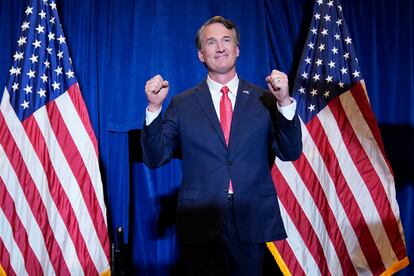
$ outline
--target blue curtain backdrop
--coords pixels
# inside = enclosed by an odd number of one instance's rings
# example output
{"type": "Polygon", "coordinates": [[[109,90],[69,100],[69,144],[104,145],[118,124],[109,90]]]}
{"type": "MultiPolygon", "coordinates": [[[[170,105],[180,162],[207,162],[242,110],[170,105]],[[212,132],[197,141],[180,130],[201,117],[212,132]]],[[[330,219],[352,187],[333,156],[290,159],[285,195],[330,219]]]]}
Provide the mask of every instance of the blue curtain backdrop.
{"type": "MultiPolygon", "coordinates": [[[[303,48],[314,1],[306,0],[197,0],[150,0],[56,0],[75,69],[90,115],[98,139],[111,237],[115,239],[117,226],[125,228],[124,237],[129,249],[129,257],[124,260],[131,264],[132,274],[147,275],[160,275],[179,274],[178,257],[173,224],[176,193],[180,179],[180,161],[176,160],[159,170],[150,170],[141,165],[137,130],[142,127],[146,102],[143,90],[146,80],[159,72],[171,83],[170,96],[196,84],[206,75],[206,70],[198,61],[194,38],[197,29],[204,21],[214,15],[220,14],[231,19],[239,26],[241,34],[241,55],[238,62],[238,72],[241,77],[264,86],[264,77],[274,68],[287,72],[292,80],[303,48]]],[[[345,16],[350,29],[373,108],[381,128],[387,152],[395,173],[398,199],[410,259],[414,261],[414,226],[413,222],[414,182],[414,75],[414,5],[412,0],[367,0],[363,1],[341,0],[345,16]]],[[[27,0],[0,0],[0,97],[6,83],[27,0]]],[[[412,264],[399,275],[413,275],[414,270],[412,264]]]]}

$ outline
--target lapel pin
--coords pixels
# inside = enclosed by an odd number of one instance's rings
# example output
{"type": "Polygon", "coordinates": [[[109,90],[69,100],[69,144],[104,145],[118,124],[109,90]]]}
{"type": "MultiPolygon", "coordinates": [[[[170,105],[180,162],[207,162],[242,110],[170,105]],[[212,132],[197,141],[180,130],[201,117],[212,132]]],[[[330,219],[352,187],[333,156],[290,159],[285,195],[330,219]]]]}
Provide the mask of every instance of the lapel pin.
{"type": "Polygon", "coordinates": [[[243,91],[242,92],[242,93],[247,94],[251,93],[250,92],[246,90],[245,90],[243,91]]]}

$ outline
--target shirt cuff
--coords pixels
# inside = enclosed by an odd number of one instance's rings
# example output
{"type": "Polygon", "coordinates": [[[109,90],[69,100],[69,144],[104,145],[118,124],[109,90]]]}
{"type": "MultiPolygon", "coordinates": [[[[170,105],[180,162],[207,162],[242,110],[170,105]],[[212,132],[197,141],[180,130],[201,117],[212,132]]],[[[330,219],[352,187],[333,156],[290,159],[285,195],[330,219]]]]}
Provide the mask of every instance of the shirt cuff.
{"type": "Polygon", "coordinates": [[[146,126],[150,125],[158,116],[161,113],[162,107],[161,107],[157,110],[153,112],[150,112],[147,106],[146,111],[146,115],[145,122],[146,126]]]}
{"type": "Polygon", "coordinates": [[[297,105],[296,101],[294,98],[290,97],[290,99],[292,102],[292,103],[286,106],[282,107],[277,103],[277,108],[280,113],[288,120],[292,120],[295,114],[296,109],[296,105],[297,105]]]}

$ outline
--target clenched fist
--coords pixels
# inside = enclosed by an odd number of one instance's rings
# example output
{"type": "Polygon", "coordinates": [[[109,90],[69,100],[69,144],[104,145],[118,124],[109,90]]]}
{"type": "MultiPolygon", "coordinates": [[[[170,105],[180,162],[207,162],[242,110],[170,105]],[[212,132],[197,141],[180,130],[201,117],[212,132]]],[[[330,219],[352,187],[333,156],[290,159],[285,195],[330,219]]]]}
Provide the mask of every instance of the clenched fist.
{"type": "Polygon", "coordinates": [[[272,70],[271,74],[265,79],[267,83],[269,89],[276,98],[280,106],[285,106],[290,104],[291,102],[289,95],[289,88],[288,79],[287,75],[283,72],[276,70],[272,70]]]}
{"type": "Polygon", "coordinates": [[[145,92],[147,96],[147,99],[149,103],[148,109],[151,113],[159,109],[162,105],[168,93],[169,88],[169,84],[168,81],[164,80],[161,75],[157,75],[152,78],[146,82],[145,88],[145,92]]]}

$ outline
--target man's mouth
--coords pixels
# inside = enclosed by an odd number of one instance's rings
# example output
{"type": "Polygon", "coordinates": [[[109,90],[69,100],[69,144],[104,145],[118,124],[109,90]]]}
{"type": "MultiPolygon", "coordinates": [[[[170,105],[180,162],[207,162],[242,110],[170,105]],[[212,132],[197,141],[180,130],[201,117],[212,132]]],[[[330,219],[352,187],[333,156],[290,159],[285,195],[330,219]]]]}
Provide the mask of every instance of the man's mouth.
{"type": "Polygon", "coordinates": [[[219,56],[214,57],[217,59],[225,58],[229,55],[221,55],[219,56]]]}

